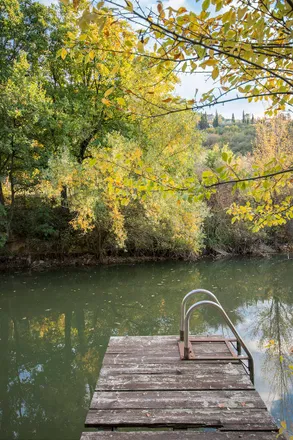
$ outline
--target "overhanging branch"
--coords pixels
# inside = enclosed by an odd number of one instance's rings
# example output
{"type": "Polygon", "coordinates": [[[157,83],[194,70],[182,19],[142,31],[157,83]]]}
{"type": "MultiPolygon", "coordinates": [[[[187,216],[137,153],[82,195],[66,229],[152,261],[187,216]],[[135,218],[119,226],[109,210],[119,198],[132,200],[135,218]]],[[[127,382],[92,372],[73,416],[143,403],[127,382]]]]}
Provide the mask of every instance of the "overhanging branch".
{"type": "Polygon", "coordinates": [[[258,176],[250,177],[239,179],[234,179],[227,181],[220,181],[216,183],[209,185],[205,185],[203,186],[207,189],[220,186],[223,185],[235,184],[243,182],[251,181],[255,181],[263,179],[270,178],[275,176],[284,174],[293,173],[293,168],[288,168],[288,169],[267,174],[258,176]]]}

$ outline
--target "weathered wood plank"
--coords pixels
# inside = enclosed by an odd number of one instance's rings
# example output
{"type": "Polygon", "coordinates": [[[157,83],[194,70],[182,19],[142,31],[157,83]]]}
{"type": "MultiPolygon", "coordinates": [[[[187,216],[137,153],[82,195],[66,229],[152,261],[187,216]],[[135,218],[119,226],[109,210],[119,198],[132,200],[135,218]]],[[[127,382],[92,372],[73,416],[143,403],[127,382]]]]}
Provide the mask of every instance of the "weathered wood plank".
{"type": "MultiPolygon", "coordinates": [[[[128,364],[138,363],[143,364],[173,364],[177,361],[181,363],[179,356],[179,353],[180,352],[166,355],[166,352],[162,357],[162,352],[160,355],[156,354],[149,354],[145,355],[141,354],[137,355],[134,353],[129,353],[125,354],[121,353],[109,353],[107,352],[104,358],[103,365],[123,364],[127,365],[128,364]]],[[[185,364],[192,363],[193,365],[197,364],[205,364],[205,365],[214,363],[222,365],[226,363],[240,363],[236,360],[230,360],[228,356],[227,359],[217,360],[208,359],[204,360],[184,361],[185,364]]]]}
{"type": "MultiPolygon", "coordinates": [[[[108,346],[109,349],[117,348],[121,349],[136,348],[138,347],[145,348],[151,347],[152,348],[160,346],[161,347],[163,346],[168,347],[176,345],[178,343],[179,337],[177,336],[115,336],[110,338],[108,346]]],[[[190,338],[193,343],[200,343],[219,344],[224,343],[227,339],[222,336],[197,336],[190,338]]]]}
{"type": "Polygon", "coordinates": [[[108,376],[100,376],[96,387],[96,391],[142,390],[209,390],[213,389],[218,390],[226,389],[230,390],[249,389],[254,389],[254,388],[247,375],[232,376],[228,374],[210,376],[200,375],[195,376],[191,375],[173,375],[169,374],[161,375],[147,375],[142,374],[134,375],[121,374],[116,376],[106,375],[108,376]]]}
{"type": "Polygon", "coordinates": [[[266,409],[264,402],[256,391],[205,391],[204,393],[200,391],[156,391],[138,392],[132,391],[128,392],[121,391],[119,392],[95,392],[90,405],[90,409],[144,409],[167,408],[171,409],[180,408],[243,408],[253,408],[266,409]]]}
{"type": "Polygon", "coordinates": [[[151,364],[135,363],[126,365],[124,364],[115,364],[103,366],[100,372],[100,376],[112,376],[124,374],[133,375],[143,374],[154,375],[167,374],[184,375],[191,374],[198,377],[217,375],[223,375],[228,374],[233,376],[242,375],[247,375],[242,365],[227,363],[223,365],[213,364],[208,364],[204,366],[190,362],[177,361],[172,364],[151,364]]]}
{"type": "MultiPolygon", "coordinates": [[[[112,344],[108,346],[107,353],[133,353],[146,355],[148,354],[169,355],[177,354],[177,357],[179,352],[178,345],[178,341],[166,340],[166,342],[157,343],[141,344],[125,343],[125,345],[121,344],[112,344]]],[[[194,353],[198,353],[198,355],[202,355],[207,354],[213,355],[216,353],[222,355],[226,354],[230,356],[231,354],[225,342],[193,342],[192,345],[194,353]]]]}
{"type": "MultiPolygon", "coordinates": [[[[167,356],[178,355],[178,337],[175,336],[165,337],[158,336],[154,337],[111,337],[106,354],[117,354],[122,353],[127,354],[127,353],[147,356],[148,354],[152,356],[155,355],[161,356],[162,355],[167,356]]],[[[207,342],[206,337],[196,338],[196,342],[192,343],[194,353],[197,356],[209,355],[214,356],[232,356],[222,336],[217,336],[213,338],[213,342],[207,342]]]]}
{"type": "MultiPolygon", "coordinates": [[[[86,432],[82,433],[81,440],[241,440],[276,440],[276,432],[256,432],[252,433],[246,432],[233,432],[221,432],[217,431],[209,432],[198,432],[184,431],[176,432],[168,431],[142,432],[135,432],[86,432]]],[[[285,437],[281,436],[277,440],[285,440],[285,437]]]]}
{"type": "Polygon", "coordinates": [[[212,408],[180,409],[172,409],[136,410],[132,409],[116,410],[89,410],[85,424],[86,427],[102,427],[106,426],[117,427],[171,427],[175,428],[185,427],[216,427],[226,430],[251,431],[255,430],[268,431],[278,430],[272,418],[266,410],[258,409],[237,409],[233,408],[229,409],[212,408]]]}
{"type": "MultiPolygon", "coordinates": [[[[129,343],[133,343],[148,344],[154,342],[160,343],[164,343],[169,340],[178,342],[179,336],[177,335],[156,335],[154,336],[111,336],[109,340],[109,345],[116,344],[125,344],[125,342],[129,343]]],[[[206,341],[207,338],[216,341],[221,341],[224,339],[222,335],[209,335],[207,336],[190,336],[191,339],[195,339],[201,341],[206,341]]]]}

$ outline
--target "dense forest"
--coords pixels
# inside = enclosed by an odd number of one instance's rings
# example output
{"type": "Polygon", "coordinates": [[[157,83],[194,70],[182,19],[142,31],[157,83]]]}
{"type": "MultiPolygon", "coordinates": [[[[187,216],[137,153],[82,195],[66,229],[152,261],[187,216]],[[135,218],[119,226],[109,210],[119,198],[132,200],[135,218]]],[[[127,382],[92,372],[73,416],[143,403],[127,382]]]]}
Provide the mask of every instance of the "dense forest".
{"type": "MultiPolygon", "coordinates": [[[[194,181],[203,183],[217,174],[221,180],[224,167],[235,174],[234,164],[248,173],[263,166],[263,157],[282,160],[284,153],[289,163],[292,153],[293,126],[289,117],[284,114],[250,121],[225,121],[217,114],[217,121],[201,129],[201,114],[195,111],[172,112],[173,104],[182,102],[174,90],[180,79],[168,63],[159,65],[156,70],[150,69],[148,57],[140,56],[138,63],[120,50],[121,46],[133,48],[142,45],[135,32],[125,20],[117,20],[102,7],[99,20],[90,21],[86,6],[82,14],[65,3],[48,7],[30,0],[5,0],[0,9],[0,212],[0,243],[2,256],[22,255],[28,262],[35,258],[89,255],[100,261],[116,257],[165,257],[193,259],[204,253],[221,254],[261,253],[287,249],[293,239],[290,221],[267,220],[256,227],[249,224],[253,215],[243,210],[241,204],[255,200],[255,193],[238,189],[233,192],[224,186],[215,191],[194,193],[194,181]],[[172,110],[157,118],[163,106],[172,110]]],[[[274,191],[274,203],[279,203],[279,192],[274,191]]]]}

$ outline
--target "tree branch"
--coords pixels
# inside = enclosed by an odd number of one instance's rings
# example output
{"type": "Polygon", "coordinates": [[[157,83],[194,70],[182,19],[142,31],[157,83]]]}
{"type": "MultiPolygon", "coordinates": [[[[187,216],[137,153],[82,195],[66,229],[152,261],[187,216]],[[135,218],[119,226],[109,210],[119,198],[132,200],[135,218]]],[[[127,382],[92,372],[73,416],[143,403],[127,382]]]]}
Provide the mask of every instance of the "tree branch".
{"type": "Polygon", "coordinates": [[[255,181],[259,180],[273,177],[278,175],[290,173],[293,173],[293,168],[289,168],[289,169],[284,170],[259,176],[243,178],[244,179],[238,179],[226,181],[221,181],[214,184],[208,185],[202,185],[207,189],[214,187],[217,187],[222,185],[235,184],[242,182],[251,181],[255,181]]]}

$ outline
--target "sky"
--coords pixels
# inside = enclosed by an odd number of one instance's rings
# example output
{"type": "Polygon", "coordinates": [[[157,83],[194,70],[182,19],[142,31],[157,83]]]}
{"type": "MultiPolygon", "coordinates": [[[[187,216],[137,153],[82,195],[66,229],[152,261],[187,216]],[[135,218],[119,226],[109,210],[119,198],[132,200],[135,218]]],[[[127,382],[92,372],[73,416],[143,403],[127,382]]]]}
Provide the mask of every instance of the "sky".
{"type": "MultiPolygon", "coordinates": [[[[196,89],[198,89],[198,93],[197,97],[206,92],[215,86],[214,81],[210,78],[208,74],[200,73],[195,74],[180,74],[179,76],[181,83],[176,86],[176,93],[183,98],[189,99],[193,99],[196,89]]],[[[220,114],[226,118],[231,118],[233,112],[236,119],[242,119],[242,115],[243,111],[256,117],[262,117],[264,114],[266,104],[263,102],[249,103],[244,99],[238,101],[232,102],[222,105],[214,106],[205,110],[209,114],[215,114],[217,109],[219,114],[220,114]]],[[[167,0],[163,2],[164,7],[172,6],[175,10],[182,6],[190,10],[198,10],[202,0],[197,1],[195,0],[167,0]]],[[[146,7],[149,7],[156,4],[156,0],[140,0],[140,4],[146,7]]],[[[43,4],[48,5],[54,3],[58,3],[58,0],[38,0],[43,4]]],[[[231,95],[231,98],[235,96],[231,95]]]]}

